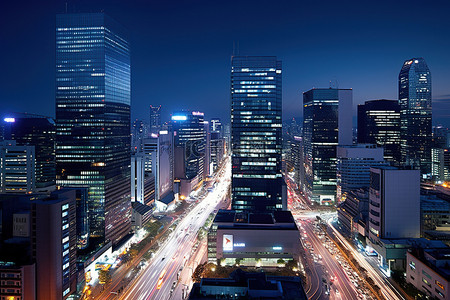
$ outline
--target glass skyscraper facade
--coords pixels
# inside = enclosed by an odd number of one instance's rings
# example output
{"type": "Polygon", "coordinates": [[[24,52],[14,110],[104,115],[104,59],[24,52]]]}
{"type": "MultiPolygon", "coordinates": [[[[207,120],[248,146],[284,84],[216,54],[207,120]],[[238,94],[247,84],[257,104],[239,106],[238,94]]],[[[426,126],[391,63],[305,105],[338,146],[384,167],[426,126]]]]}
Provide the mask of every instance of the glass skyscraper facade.
{"type": "Polygon", "coordinates": [[[150,131],[151,133],[155,133],[157,134],[161,128],[162,123],[161,122],[161,105],[157,106],[154,106],[150,105],[150,131]]]}
{"type": "Polygon", "coordinates": [[[363,104],[358,105],[358,121],[357,141],[361,144],[375,144],[380,147],[384,147],[384,159],[397,166],[401,163],[401,145],[400,122],[400,107],[397,100],[383,100],[375,100],[367,101],[363,104]]]}
{"type": "Polygon", "coordinates": [[[399,101],[401,112],[401,116],[402,160],[406,165],[410,165],[416,168],[420,168],[422,174],[427,174],[431,172],[432,123],[432,106],[431,83],[431,73],[424,59],[422,58],[413,58],[405,61],[399,75],[398,83],[399,85],[399,101]]]}
{"type": "MultiPolygon", "coordinates": [[[[178,112],[174,112],[171,118],[171,122],[174,133],[174,147],[184,148],[184,169],[185,179],[191,179],[199,175],[200,182],[204,175],[205,165],[205,154],[207,133],[204,124],[204,113],[196,111],[191,112],[187,111],[182,111],[178,112]]],[[[179,161],[175,163],[181,163],[179,161]]]]}
{"type": "Polygon", "coordinates": [[[232,60],[231,79],[231,135],[232,157],[232,209],[239,211],[251,211],[268,212],[282,209],[282,185],[283,181],[281,172],[282,164],[281,155],[282,151],[282,63],[274,56],[233,56],[232,60]]]}
{"type": "Polygon", "coordinates": [[[352,89],[331,89],[322,88],[320,89],[313,89],[303,93],[303,109],[304,117],[303,130],[305,181],[305,191],[308,198],[312,201],[322,204],[328,205],[334,203],[336,192],[336,147],[339,145],[352,145],[352,89]]]}
{"type": "Polygon", "coordinates": [[[63,186],[88,186],[89,190],[88,210],[89,208],[90,239],[94,238],[101,242],[110,240],[115,244],[130,231],[131,206],[130,197],[130,51],[126,32],[122,26],[103,13],[83,13],[81,14],[59,14],[56,19],[56,113],[57,135],[56,157],[57,167],[57,184],[63,186]]]}
{"type": "Polygon", "coordinates": [[[44,190],[48,187],[55,185],[55,146],[56,128],[54,120],[51,118],[37,115],[25,114],[16,114],[9,115],[3,125],[4,130],[3,137],[6,140],[15,140],[18,146],[35,146],[35,176],[36,188],[39,190],[44,190]]]}

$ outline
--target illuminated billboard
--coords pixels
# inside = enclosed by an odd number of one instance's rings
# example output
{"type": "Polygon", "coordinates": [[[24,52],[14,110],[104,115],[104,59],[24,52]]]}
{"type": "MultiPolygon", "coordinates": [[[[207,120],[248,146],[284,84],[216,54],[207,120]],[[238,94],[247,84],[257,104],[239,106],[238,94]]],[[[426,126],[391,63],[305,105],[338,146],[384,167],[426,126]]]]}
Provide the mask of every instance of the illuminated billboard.
{"type": "Polygon", "coordinates": [[[233,235],[223,235],[223,251],[233,251],[233,235]]]}

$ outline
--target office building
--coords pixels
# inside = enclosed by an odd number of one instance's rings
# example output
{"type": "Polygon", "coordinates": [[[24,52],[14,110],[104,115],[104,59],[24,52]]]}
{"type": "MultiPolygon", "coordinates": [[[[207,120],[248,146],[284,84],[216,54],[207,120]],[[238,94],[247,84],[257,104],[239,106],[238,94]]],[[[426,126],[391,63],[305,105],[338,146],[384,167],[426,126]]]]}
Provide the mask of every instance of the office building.
{"type": "Polygon", "coordinates": [[[130,232],[131,207],[130,196],[130,53],[127,35],[123,27],[104,13],[81,13],[79,14],[59,14],[56,19],[56,106],[57,142],[56,154],[57,172],[57,185],[74,187],[89,185],[89,194],[90,238],[95,238],[100,244],[110,240],[115,245],[130,232]]]}
{"type": "MultiPolygon", "coordinates": [[[[0,199],[0,216],[2,220],[2,231],[0,235],[0,272],[7,278],[7,273],[12,274],[16,286],[10,290],[2,290],[1,295],[12,297],[16,299],[36,299],[41,300],[66,299],[76,291],[77,271],[76,261],[77,257],[76,191],[72,189],[61,189],[50,194],[44,193],[18,194],[1,194],[0,199]],[[18,298],[21,293],[23,298],[18,298]]],[[[2,285],[5,277],[2,276],[2,285]]]]}
{"type": "Polygon", "coordinates": [[[162,126],[161,119],[161,105],[157,106],[154,106],[150,105],[150,133],[158,134],[161,129],[161,124],[162,126]]]}
{"type": "Polygon", "coordinates": [[[143,148],[143,141],[147,136],[147,129],[148,125],[143,122],[142,120],[136,119],[133,123],[131,129],[131,149],[133,153],[142,152],[143,148]]]}
{"type": "Polygon", "coordinates": [[[400,106],[396,100],[375,100],[367,101],[363,104],[358,104],[358,114],[357,141],[361,144],[375,144],[379,147],[383,147],[385,160],[396,166],[400,165],[402,160],[401,153],[400,117],[400,106]]]}
{"type": "Polygon", "coordinates": [[[0,287],[1,295],[3,299],[19,299],[36,300],[36,277],[35,264],[33,263],[29,265],[18,265],[12,262],[0,262],[0,287]]]}
{"type": "Polygon", "coordinates": [[[344,201],[338,204],[337,209],[338,222],[340,226],[341,233],[350,238],[356,237],[360,240],[363,240],[367,234],[367,224],[369,201],[368,188],[360,188],[348,192],[344,201]]]}
{"type": "Polygon", "coordinates": [[[235,265],[238,260],[240,265],[249,266],[277,267],[279,258],[286,261],[293,260],[298,261],[300,253],[300,237],[299,232],[291,213],[288,211],[275,211],[272,213],[261,213],[239,212],[227,210],[219,210],[208,233],[208,261],[214,263],[220,262],[224,265],[235,265]]]}
{"type": "MultiPolygon", "coordinates": [[[[144,164],[145,176],[152,174],[155,180],[154,187],[154,200],[159,201],[165,198],[171,198],[169,202],[171,202],[174,198],[174,190],[173,186],[174,176],[174,134],[169,126],[157,134],[153,133],[151,137],[147,139],[144,139],[144,164]]],[[[150,201],[144,202],[146,204],[150,201]]]]}
{"type": "Polygon", "coordinates": [[[223,126],[219,118],[213,118],[212,120],[211,118],[209,125],[210,123],[210,132],[211,134],[215,133],[218,134],[217,138],[222,138],[223,136],[223,126]]]}
{"type": "Polygon", "coordinates": [[[337,202],[341,202],[345,200],[348,192],[361,188],[368,188],[370,184],[370,168],[372,167],[385,166],[390,165],[384,161],[383,152],[383,148],[380,148],[373,144],[356,144],[358,145],[342,146],[337,146],[337,171],[336,176],[337,180],[336,191],[337,202]]]}
{"type": "Polygon", "coordinates": [[[174,178],[180,181],[180,197],[187,197],[194,190],[198,188],[202,185],[205,174],[206,153],[207,131],[205,130],[204,117],[204,113],[196,111],[180,111],[172,114],[171,118],[171,122],[173,130],[174,140],[174,178]]]}
{"type": "Polygon", "coordinates": [[[303,93],[303,111],[304,115],[303,132],[304,155],[305,177],[305,195],[313,202],[323,205],[329,205],[334,203],[336,192],[336,147],[339,145],[352,145],[352,89],[345,89],[321,88],[319,89],[312,89],[303,93]]]}
{"type": "Polygon", "coordinates": [[[32,214],[36,221],[34,238],[36,258],[36,271],[37,299],[55,300],[64,299],[76,291],[77,272],[76,259],[77,244],[76,219],[76,190],[71,190],[67,191],[63,189],[53,192],[49,198],[32,201],[32,214]]]}
{"type": "Polygon", "coordinates": [[[34,146],[18,146],[14,140],[3,141],[0,147],[0,191],[3,193],[34,193],[36,188],[35,175],[35,150],[34,146]]]}
{"type": "Polygon", "coordinates": [[[450,249],[432,249],[414,248],[406,253],[406,282],[411,284],[432,299],[449,299],[450,277],[450,249]]]}
{"type": "Polygon", "coordinates": [[[289,167],[288,168],[289,171],[293,172],[293,177],[296,187],[302,190],[304,189],[305,177],[303,161],[304,157],[303,152],[303,141],[302,137],[294,136],[290,141],[290,147],[288,163],[289,167]]]}
{"type": "Polygon", "coordinates": [[[232,60],[231,79],[231,140],[232,162],[232,209],[239,211],[258,211],[262,212],[279,210],[283,209],[282,188],[283,181],[281,172],[282,164],[282,66],[281,61],[274,56],[233,56],[232,60]]]}
{"type": "Polygon", "coordinates": [[[144,203],[144,180],[145,176],[144,173],[145,168],[144,167],[145,157],[143,153],[136,153],[131,156],[131,202],[137,202],[144,203]]]}
{"type": "Polygon", "coordinates": [[[420,238],[420,180],[419,171],[415,170],[405,170],[393,167],[385,166],[370,168],[371,178],[369,197],[370,202],[369,209],[369,238],[373,241],[380,239],[420,238]],[[400,216],[398,211],[402,211],[400,216]]]}
{"type": "Polygon", "coordinates": [[[246,272],[241,269],[237,269],[230,274],[229,278],[202,278],[200,283],[194,283],[194,284],[187,300],[214,299],[238,299],[259,300],[287,299],[306,300],[307,296],[302,286],[301,278],[297,276],[293,277],[287,276],[270,276],[263,272],[256,272],[254,273],[246,272]]]}
{"type": "Polygon", "coordinates": [[[5,140],[15,140],[17,146],[34,146],[35,150],[35,186],[38,191],[50,190],[54,189],[56,172],[55,155],[55,149],[56,129],[54,120],[51,118],[37,115],[27,114],[19,114],[15,113],[4,119],[4,134],[3,136],[5,140]]]}
{"type": "Polygon", "coordinates": [[[420,169],[423,175],[431,173],[432,123],[432,103],[431,80],[431,73],[424,59],[422,58],[413,58],[405,61],[399,74],[398,82],[399,86],[399,101],[401,112],[401,117],[402,159],[405,164],[420,169]]]}

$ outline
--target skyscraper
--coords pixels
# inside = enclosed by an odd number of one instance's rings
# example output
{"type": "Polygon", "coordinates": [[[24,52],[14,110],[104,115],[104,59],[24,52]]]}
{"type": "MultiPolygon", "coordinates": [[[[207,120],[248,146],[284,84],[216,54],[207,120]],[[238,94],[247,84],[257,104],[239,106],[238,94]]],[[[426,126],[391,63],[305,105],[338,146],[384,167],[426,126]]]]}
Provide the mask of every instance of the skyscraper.
{"type": "Polygon", "coordinates": [[[232,60],[231,79],[231,136],[232,158],[232,209],[239,211],[275,211],[283,208],[282,197],[282,176],[281,172],[282,162],[281,158],[282,146],[282,63],[274,56],[233,56],[232,60]]]}
{"type": "Polygon", "coordinates": [[[401,162],[401,146],[400,123],[400,107],[397,100],[383,100],[375,100],[367,101],[363,104],[358,105],[358,122],[357,141],[361,144],[375,144],[380,147],[384,147],[384,158],[388,161],[395,165],[399,165],[401,162]]]}
{"type": "Polygon", "coordinates": [[[15,113],[4,119],[4,140],[15,140],[18,147],[19,146],[34,146],[35,150],[35,171],[36,187],[38,191],[48,189],[55,186],[55,146],[56,128],[54,120],[51,118],[37,115],[25,114],[19,114],[15,113]]]}
{"type": "Polygon", "coordinates": [[[432,122],[431,72],[423,58],[413,58],[405,61],[399,75],[399,101],[401,112],[402,161],[407,165],[411,165],[416,168],[420,168],[422,174],[427,174],[431,172],[432,122]]]}
{"type": "Polygon", "coordinates": [[[332,204],[335,198],[336,190],[336,146],[341,145],[352,145],[352,89],[345,89],[319,88],[321,89],[312,89],[303,93],[303,107],[304,119],[303,132],[304,154],[305,180],[305,190],[307,196],[310,200],[320,204],[332,204]]]}
{"type": "Polygon", "coordinates": [[[161,105],[157,106],[154,106],[150,105],[150,133],[153,133],[158,134],[162,124],[161,123],[161,105]]]}
{"type": "Polygon", "coordinates": [[[57,184],[64,186],[89,186],[90,239],[95,238],[101,243],[106,240],[111,240],[114,245],[130,231],[131,204],[130,199],[130,55],[127,34],[122,26],[103,13],[83,13],[79,14],[59,14],[56,19],[56,113],[57,135],[56,159],[57,163],[57,184]]]}

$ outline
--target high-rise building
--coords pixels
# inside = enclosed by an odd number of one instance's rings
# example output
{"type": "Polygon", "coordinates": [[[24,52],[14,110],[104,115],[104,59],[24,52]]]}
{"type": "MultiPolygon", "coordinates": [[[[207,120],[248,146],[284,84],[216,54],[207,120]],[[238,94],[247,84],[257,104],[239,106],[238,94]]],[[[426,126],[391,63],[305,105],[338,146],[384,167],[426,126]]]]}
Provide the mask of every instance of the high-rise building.
{"type": "Polygon", "coordinates": [[[161,105],[158,106],[154,106],[150,105],[150,133],[158,134],[161,129],[161,124],[162,126],[161,119],[161,105]]]}
{"type": "Polygon", "coordinates": [[[18,114],[16,113],[4,118],[4,131],[3,138],[6,140],[12,140],[16,141],[17,146],[34,146],[35,150],[35,182],[37,190],[41,190],[48,189],[55,185],[55,148],[56,128],[54,120],[51,118],[37,115],[25,114],[18,114]]]}
{"type": "Polygon", "coordinates": [[[219,118],[214,118],[210,120],[210,132],[211,134],[216,133],[218,134],[218,138],[224,137],[223,136],[223,127],[221,122],[219,118]]]}
{"type": "Polygon", "coordinates": [[[386,166],[388,163],[384,161],[383,152],[383,148],[380,148],[373,144],[356,144],[358,145],[342,146],[337,146],[337,174],[336,172],[337,181],[336,195],[338,203],[345,200],[347,195],[350,191],[359,189],[360,188],[368,188],[370,184],[370,167],[386,166]]]}
{"type": "Polygon", "coordinates": [[[418,170],[408,170],[398,169],[394,167],[384,166],[370,169],[371,175],[369,193],[369,239],[372,243],[376,243],[378,239],[420,238],[420,175],[418,170]]]}
{"type": "Polygon", "coordinates": [[[174,147],[181,149],[184,155],[176,155],[177,163],[183,170],[184,174],[183,178],[190,179],[199,176],[199,181],[201,181],[204,175],[205,165],[205,156],[207,132],[206,132],[204,124],[204,113],[196,111],[190,112],[186,111],[174,112],[171,118],[171,123],[173,127],[174,135],[174,147]]]}
{"type": "Polygon", "coordinates": [[[255,211],[268,212],[283,209],[282,188],[283,181],[281,172],[282,164],[281,154],[282,150],[282,63],[274,56],[233,56],[232,60],[231,77],[231,139],[232,161],[232,209],[238,211],[255,211]]]}
{"type": "Polygon", "coordinates": [[[56,19],[56,113],[57,137],[56,159],[57,165],[57,186],[89,186],[89,196],[90,238],[96,238],[100,244],[109,239],[114,245],[128,234],[131,228],[130,175],[130,51],[126,32],[123,27],[104,13],[82,13],[78,14],[59,14],[56,19]]]}
{"type": "Polygon", "coordinates": [[[132,151],[133,153],[140,152],[143,150],[143,139],[146,138],[146,134],[147,130],[146,131],[147,124],[146,124],[141,120],[137,119],[133,122],[131,130],[131,145],[132,151]]]}
{"type": "Polygon", "coordinates": [[[76,213],[76,190],[61,190],[52,193],[51,196],[45,199],[36,200],[32,202],[32,214],[36,221],[33,227],[35,240],[36,268],[37,299],[47,299],[52,300],[63,299],[67,299],[69,295],[76,291],[77,272],[76,257],[77,242],[76,213]]]}
{"type": "Polygon", "coordinates": [[[10,141],[3,141],[3,144],[0,144],[0,191],[3,193],[30,193],[35,192],[35,150],[34,146],[20,146],[16,145],[16,141],[12,140],[10,141]]]}
{"type": "Polygon", "coordinates": [[[402,158],[404,163],[420,169],[422,174],[427,174],[431,172],[432,123],[432,105],[431,82],[431,73],[424,59],[422,58],[413,58],[405,61],[399,75],[399,101],[401,112],[401,118],[402,158]]]}
{"type": "Polygon", "coordinates": [[[397,100],[383,100],[375,100],[367,101],[363,104],[358,105],[358,121],[357,139],[359,144],[375,144],[379,147],[384,147],[384,159],[395,165],[400,165],[402,160],[401,155],[400,115],[400,107],[397,100]]]}
{"type": "Polygon", "coordinates": [[[303,93],[303,111],[304,115],[303,132],[304,155],[305,177],[305,193],[310,200],[317,203],[328,205],[334,203],[336,192],[336,147],[339,145],[352,145],[352,89],[344,89],[321,88],[319,89],[312,89],[303,93]]]}
{"type": "Polygon", "coordinates": [[[293,178],[296,185],[299,189],[303,190],[304,188],[305,177],[303,161],[304,157],[303,152],[303,141],[302,137],[294,136],[293,139],[290,139],[289,155],[288,160],[288,164],[289,166],[288,171],[292,171],[294,174],[293,178]]]}

